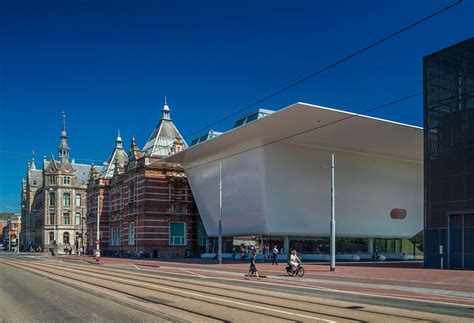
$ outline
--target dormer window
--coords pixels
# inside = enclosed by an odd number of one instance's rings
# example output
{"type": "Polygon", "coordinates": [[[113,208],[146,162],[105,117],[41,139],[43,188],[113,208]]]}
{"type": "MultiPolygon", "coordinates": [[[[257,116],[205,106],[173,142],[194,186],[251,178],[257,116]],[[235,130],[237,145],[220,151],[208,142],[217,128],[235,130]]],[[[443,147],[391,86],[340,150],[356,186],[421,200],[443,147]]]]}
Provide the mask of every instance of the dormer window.
{"type": "Polygon", "coordinates": [[[33,180],[33,186],[36,186],[37,185],[37,181],[35,180],[33,180]]]}
{"type": "Polygon", "coordinates": [[[70,185],[71,181],[70,176],[65,176],[63,180],[64,185],[70,185]]]}
{"type": "Polygon", "coordinates": [[[49,179],[49,184],[51,185],[55,185],[56,183],[56,177],[54,176],[50,176],[49,179]]]}

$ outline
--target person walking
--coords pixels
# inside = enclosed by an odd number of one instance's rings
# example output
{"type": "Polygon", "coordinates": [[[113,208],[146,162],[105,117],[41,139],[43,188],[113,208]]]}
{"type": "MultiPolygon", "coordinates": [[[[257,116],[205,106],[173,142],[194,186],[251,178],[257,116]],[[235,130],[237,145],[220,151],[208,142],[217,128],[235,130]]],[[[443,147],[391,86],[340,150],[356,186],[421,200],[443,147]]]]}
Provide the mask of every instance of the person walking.
{"type": "Polygon", "coordinates": [[[245,277],[246,281],[247,280],[249,279],[250,275],[254,274],[257,278],[258,281],[260,279],[259,276],[257,267],[256,262],[256,251],[253,251],[252,254],[249,271],[245,277]]]}
{"type": "Polygon", "coordinates": [[[272,256],[273,254],[272,261],[272,265],[278,265],[277,259],[279,252],[279,251],[276,245],[274,245],[274,247],[272,251],[272,256]]]}

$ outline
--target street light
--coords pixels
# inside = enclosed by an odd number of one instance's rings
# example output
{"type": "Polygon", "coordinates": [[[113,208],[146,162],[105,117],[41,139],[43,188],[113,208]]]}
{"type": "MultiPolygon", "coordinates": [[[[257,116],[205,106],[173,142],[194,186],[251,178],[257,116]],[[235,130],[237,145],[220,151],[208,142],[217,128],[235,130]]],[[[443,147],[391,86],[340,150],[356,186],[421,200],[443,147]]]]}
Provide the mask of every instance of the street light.
{"type": "Polygon", "coordinates": [[[330,271],[336,271],[336,262],[335,258],[336,250],[336,234],[335,230],[336,226],[335,215],[335,158],[334,154],[331,154],[331,163],[330,167],[324,166],[320,168],[331,168],[331,207],[330,230],[330,271]]]}

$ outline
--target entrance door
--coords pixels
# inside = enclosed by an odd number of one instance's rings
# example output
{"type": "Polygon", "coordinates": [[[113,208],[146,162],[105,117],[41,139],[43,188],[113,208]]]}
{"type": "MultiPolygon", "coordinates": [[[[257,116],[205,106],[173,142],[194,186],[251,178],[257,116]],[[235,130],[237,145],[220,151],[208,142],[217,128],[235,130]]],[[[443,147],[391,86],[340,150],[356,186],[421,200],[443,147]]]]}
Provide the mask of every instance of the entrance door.
{"type": "Polygon", "coordinates": [[[450,216],[450,226],[449,230],[450,240],[450,269],[470,269],[474,268],[474,214],[456,214],[450,216]]]}

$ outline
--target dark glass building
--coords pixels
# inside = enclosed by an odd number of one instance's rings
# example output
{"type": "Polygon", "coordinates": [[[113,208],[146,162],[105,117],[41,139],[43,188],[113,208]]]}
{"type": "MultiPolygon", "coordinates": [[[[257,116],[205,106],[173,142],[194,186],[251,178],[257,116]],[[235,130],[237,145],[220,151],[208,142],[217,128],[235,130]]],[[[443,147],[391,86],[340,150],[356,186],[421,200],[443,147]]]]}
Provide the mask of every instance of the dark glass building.
{"type": "Polygon", "coordinates": [[[424,57],[423,75],[424,79],[424,158],[425,204],[424,235],[424,254],[425,268],[474,269],[474,37],[424,57]]]}

